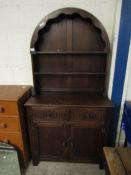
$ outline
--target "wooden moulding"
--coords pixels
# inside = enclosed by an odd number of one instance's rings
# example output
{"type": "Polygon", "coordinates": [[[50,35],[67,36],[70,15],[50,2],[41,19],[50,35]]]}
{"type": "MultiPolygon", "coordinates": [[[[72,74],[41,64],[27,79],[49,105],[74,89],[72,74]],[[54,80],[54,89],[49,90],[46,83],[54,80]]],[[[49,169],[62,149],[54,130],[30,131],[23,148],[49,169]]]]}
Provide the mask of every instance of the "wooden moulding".
{"type": "Polygon", "coordinates": [[[33,79],[34,85],[34,95],[44,91],[60,91],[65,92],[69,91],[74,92],[81,92],[85,91],[89,92],[98,92],[98,94],[102,96],[106,96],[108,83],[107,77],[108,67],[108,56],[110,49],[109,44],[109,40],[106,32],[103,26],[99,20],[90,13],[80,9],[76,8],[64,8],[55,11],[51,13],[41,20],[41,21],[37,26],[34,32],[32,37],[30,49],[32,60],[33,79]]]}
{"type": "Polygon", "coordinates": [[[94,26],[100,30],[101,36],[106,45],[105,50],[105,52],[109,52],[110,50],[109,41],[108,36],[104,28],[104,27],[100,21],[94,16],[88,12],[81,9],[75,8],[65,8],[61,9],[54,11],[53,12],[49,14],[40,21],[35,30],[33,34],[30,47],[31,49],[31,53],[35,52],[35,50],[34,46],[36,42],[38,39],[38,34],[41,29],[45,28],[46,24],[47,26],[48,21],[50,21],[58,17],[62,14],[67,15],[79,14],[82,18],[87,19],[91,19],[92,22],[94,26]]]}

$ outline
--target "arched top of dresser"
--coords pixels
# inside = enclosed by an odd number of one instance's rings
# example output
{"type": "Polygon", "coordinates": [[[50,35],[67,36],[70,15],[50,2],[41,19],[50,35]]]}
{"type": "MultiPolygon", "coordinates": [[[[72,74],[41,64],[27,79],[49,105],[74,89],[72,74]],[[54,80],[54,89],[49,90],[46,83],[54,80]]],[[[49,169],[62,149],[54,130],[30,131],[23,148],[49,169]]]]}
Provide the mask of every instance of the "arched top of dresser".
{"type": "Polygon", "coordinates": [[[98,29],[102,40],[105,44],[105,47],[103,51],[107,52],[108,54],[110,49],[109,39],[106,31],[104,27],[100,21],[94,16],[88,12],[84,10],[76,8],[64,8],[54,11],[46,16],[40,21],[35,30],[33,34],[30,47],[32,53],[33,52],[35,51],[35,45],[36,43],[39,39],[39,35],[40,31],[44,30],[49,22],[54,20],[60,17],[61,15],[66,16],[70,16],[77,15],[77,16],[79,15],[82,19],[86,20],[90,20],[92,25],[97,29],[98,29]]]}

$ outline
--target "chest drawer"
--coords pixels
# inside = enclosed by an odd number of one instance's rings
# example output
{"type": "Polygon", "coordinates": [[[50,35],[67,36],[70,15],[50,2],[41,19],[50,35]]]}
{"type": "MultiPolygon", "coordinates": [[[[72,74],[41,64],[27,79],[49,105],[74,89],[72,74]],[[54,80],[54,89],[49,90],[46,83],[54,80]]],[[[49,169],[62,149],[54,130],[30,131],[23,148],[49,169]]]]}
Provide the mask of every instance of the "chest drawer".
{"type": "Polygon", "coordinates": [[[58,108],[55,108],[51,107],[53,108],[39,107],[32,107],[30,111],[33,119],[33,121],[63,121],[68,119],[69,115],[68,116],[68,111],[65,110],[67,109],[60,108],[56,109],[58,108]]]}
{"type": "Polygon", "coordinates": [[[0,141],[3,142],[4,142],[15,145],[15,146],[22,147],[22,143],[20,134],[18,133],[0,133],[0,141]]]}
{"type": "Polygon", "coordinates": [[[19,132],[19,121],[17,117],[10,117],[0,116],[0,132],[19,132]]]}
{"type": "Polygon", "coordinates": [[[0,115],[16,116],[18,115],[18,112],[17,103],[13,101],[0,101],[0,115]]]}
{"type": "Polygon", "coordinates": [[[75,121],[104,121],[104,117],[106,113],[106,109],[96,108],[81,108],[74,110],[72,116],[72,120],[75,121]]]}

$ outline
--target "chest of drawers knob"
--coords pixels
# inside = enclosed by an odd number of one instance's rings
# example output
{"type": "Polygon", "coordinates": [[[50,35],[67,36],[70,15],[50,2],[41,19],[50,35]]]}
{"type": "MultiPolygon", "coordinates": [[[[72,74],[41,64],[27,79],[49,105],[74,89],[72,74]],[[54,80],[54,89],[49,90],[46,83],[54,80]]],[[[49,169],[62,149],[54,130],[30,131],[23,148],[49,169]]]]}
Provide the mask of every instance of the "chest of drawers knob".
{"type": "Polygon", "coordinates": [[[0,123],[0,128],[7,128],[7,124],[5,123],[0,123]]]}
{"type": "Polygon", "coordinates": [[[4,109],[1,105],[0,108],[0,113],[4,112],[4,109]]]}

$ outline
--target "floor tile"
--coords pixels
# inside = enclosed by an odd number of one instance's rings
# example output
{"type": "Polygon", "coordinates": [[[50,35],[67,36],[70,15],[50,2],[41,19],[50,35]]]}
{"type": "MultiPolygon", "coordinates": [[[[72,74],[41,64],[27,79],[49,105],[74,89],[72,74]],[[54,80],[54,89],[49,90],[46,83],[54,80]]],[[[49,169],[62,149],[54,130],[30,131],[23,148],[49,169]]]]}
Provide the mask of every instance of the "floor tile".
{"type": "Polygon", "coordinates": [[[32,163],[30,163],[26,171],[26,172],[23,173],[23,175],[105,175],[105,174],[104,170],[100,170],[98,165],[96,164],[77,163],[58,162],[57,162],[44,161],[40,162],[38,166],[33,166],[32,163]]]}

